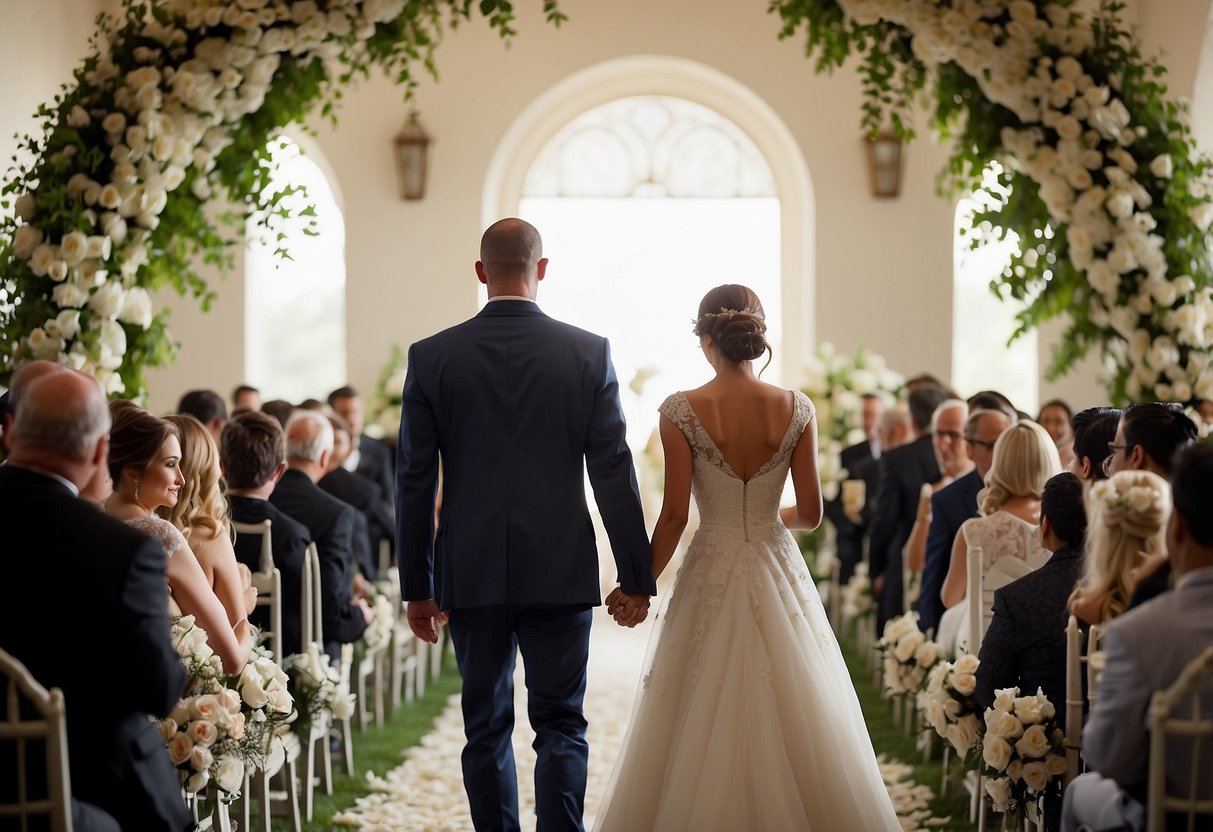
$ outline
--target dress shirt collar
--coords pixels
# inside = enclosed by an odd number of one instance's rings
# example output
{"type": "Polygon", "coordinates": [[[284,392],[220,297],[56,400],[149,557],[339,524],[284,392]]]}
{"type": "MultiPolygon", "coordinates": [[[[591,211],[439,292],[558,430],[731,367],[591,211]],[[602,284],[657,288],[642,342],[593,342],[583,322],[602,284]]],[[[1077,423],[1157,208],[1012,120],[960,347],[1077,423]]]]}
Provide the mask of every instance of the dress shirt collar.
{"type": "Polygon", "coordinates": [[[11,461],[4,463],[12,467],[28,471],[50,478],[59,482],[67,488],[74,497],[80,497],[79,490],[75,484],[67,479],[56,473],[39,467],[25,464],[16,463],[11,461]]]}
{"type": "Polygon", "coordinates": [[[360,461],[361,453],[360,448],[355,447],[347,456],[343,461],[341,467],[350,472],[356,472],[360,461]]]}
{"type": "Polygon", "coordinates": [[[505,295],[498,295],[487,299],[488,304],[497,301],[523,301],[531,303],[537,303],[534,299],[523,296],[505,295]]]}
{"type": "Polygon", "coordinates": [[[1182,589],[1194,585],[1201,585],[1213,583],[1213,567],[1205,567],[1190,571],[1177,581],[1175,589],[1182,589]]]}

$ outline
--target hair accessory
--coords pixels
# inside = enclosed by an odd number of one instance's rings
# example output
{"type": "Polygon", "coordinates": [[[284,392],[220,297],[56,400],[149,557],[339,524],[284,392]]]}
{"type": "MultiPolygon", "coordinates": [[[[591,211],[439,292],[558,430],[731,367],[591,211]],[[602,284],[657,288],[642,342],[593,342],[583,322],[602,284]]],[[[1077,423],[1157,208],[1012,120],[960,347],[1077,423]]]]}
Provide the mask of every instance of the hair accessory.
{"type": "Polygon", "coordinates": [[[1093,499],[1100,501],[1114,515],[1109,518],[1110,524],[1116,523],[1116,513],[1142,515],[1159,511],[1164,508],[1163,497],[1157,490],[1146,485],[1130,484],[1127,479],[1122,479],[1119,484],[1110,479],[1097,482],[1091,488],[1090,494],[1093,499]],[[1122,491],[1121,485],[1125,486],[1122,491]]]}
{"type": "Polygon", "coordinates": [[[697,319],[692,319],[693,327],[697,330],[700,325],[705,319],[714,318],[725,318],[730,319],[738,315],[745,314],[754,315],[764,320],[764,317],[761,311],[757,309],[749,307],[745,307],[739,310],[722,307],[719,312],[711,312],[700,315],[697,319]]]}

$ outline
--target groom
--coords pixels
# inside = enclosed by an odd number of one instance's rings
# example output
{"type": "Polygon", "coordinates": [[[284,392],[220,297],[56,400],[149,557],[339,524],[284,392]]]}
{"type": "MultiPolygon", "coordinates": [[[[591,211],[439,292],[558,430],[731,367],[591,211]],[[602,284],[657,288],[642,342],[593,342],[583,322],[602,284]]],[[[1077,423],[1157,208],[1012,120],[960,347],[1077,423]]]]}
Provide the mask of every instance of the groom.
{"type": "Polygon", "coordinates": [[[400,573],[409,624],[418,637],[436,644],[438,629],[447,618],[463,683],[462,703],[467,741],[462,758],[465,785],[476,830],[519,830],[517,784],[511,737],[514,724],[513,671],[519,649],[525,662],[529,717],[536,734],[536,811],[540,830],[581,830],[587,770],[586,721],[582,713],[592,607],[600,603],[597,547],[585,496],[583,466],[589,476],[617,565],[620,587],[613,593],[613,613],[618,623],[631,627],[643,620],[655,591],[649,546],[608,343],[603,338],[546,317],[534,302],[547,265],[538,231],[520,219],[502,219],[485,231],[475,269],[490,301],[476,317],[412,345],[409,350],[397,456],[397,514],[400,573]],[[441,513],[434,517],[441,465],[441,513]]]}

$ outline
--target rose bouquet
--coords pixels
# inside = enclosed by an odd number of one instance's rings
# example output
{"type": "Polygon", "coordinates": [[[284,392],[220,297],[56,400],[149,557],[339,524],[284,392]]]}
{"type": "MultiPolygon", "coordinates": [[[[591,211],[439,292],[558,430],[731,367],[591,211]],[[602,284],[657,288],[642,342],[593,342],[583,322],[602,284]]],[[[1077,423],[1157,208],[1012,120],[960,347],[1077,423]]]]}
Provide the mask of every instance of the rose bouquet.
{"type": "Polygon", "coordinates": [[[318,724],[328,724],[324,714],[330,714],[337,718],[349,718],[353,713],[353,696],[342,685],[338,669],[332,665],[322,646],[313,640],[304,652],[289,657],[286,662],[290,678],[290,686],[299,716],[292,726],[297,736],[303,741],[309,740],[314,726],[318,724]]]}
{"type": "Polygon", "coordinates": [[[871,585],[868,575],[866,563],[861,562],[856,565],[854,573],[842,590],[841,609],[842,621],[847,624],[871,611],[874,603],[871,585]]]}
{"type": "Polygon", "coordinates": [[[941,655],[939,647],[935,642],[928,640],[918,627],[916,613],[908,612],[886,623],[883,636],[877,646],[883,653],[883,677],[887,695],[906,693],[916,694],[920,692],[931,668],[939,662],[941,655]]]}
{"type": "Polygon", "coordinates": [[[362,635],[362,639],[368,652],[386,647],[390,640],[397,616],[395,606],[390,598],[384,594],[376,593],[371,597],[371,605],[374,612],[374,617],[362,635]]]}
{"type": "Polygon", "coordinates": [[[1018,687],[996,690],[995,703],[984,713],[985,731],[982,756],[986,766],[985,789],[992,801],[995,811],[1006,812],[1014,807],[1026,794],[1041,795],[1064,774],[1066,767],[1064,733],[1055,719],[1055,708],[1039,687],[1035,696],[1021,696],[1018,687]]]}
{"type": "Polygon", "coordinates": [[[973,695],[976,688],[975,673],[979,664],[977,657],[967,653],[954,662],[938,661],[928,674],[926,689],[919,697],[919,705],[936,732],[950,743],[960,757],[964,757],[970,750],[980,744],[983,726],[979,719],[977,705],[973,695]]]}
{"type": "Polygon", "coordinates": [[[183,774],[186,791],[197,794],[214,778],[225,799],[233,799],[239,795],[246,767],[263,765],[273,738],[283,732],[295,713],[293,701],[286,687],[286,676],[263,648],[255,648],[248,664],[238,676],[224,675],[220,660],[209,647],[205,631],[196,625],[192,616],[182,616],[173,622],[171,636],[189,675],[187,690],[169,717],[159,722],[160,731],[168,746],[170,759],[183,774]]]}

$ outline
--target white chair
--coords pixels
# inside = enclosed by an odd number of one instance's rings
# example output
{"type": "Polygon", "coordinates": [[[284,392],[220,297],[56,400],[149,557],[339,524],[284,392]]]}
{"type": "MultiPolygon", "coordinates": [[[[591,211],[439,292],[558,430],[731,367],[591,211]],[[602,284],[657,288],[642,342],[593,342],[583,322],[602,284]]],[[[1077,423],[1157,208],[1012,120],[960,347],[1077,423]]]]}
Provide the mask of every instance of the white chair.
{"type": "Polygon", "coordinates": [[[994,596],[997,590],[1032,572],[1034,568],[1025,561],[1013,556],[1005,556],[995,561],[987,571],[982,571],[983,550],[979,547],[969,547],[968,552],[967,572],[968,586],[967,635],[965,649],[975,655],[979,654],[982,641],[992,619],[994,596]]]}
{"type": "MultiPolygon", "coordinates": [[[[332,764],[332,752],[329,740],[331,721],[329,712],[323,711],[314,716],[304,752],[303,791],[303,813],[305,820],[311,821],[314,814],[314,793],[317,777],[317,763],[319,762],[319,781],[327,796],[331,795],[333,787],[332,764]]],[[[323,628],[320,608],[321,598],[319,586],[319,564],[318,551],[314,542],[308,545],[302,574],[301,623],[301,641],[304,646],[317,642],[323,655],[323,628]]]]}
{"type": "Polygon", "coordinates": [[[267,519],[258,523],[251,524],[232,521],[231,526],[236,535],[255,535],[261,538],[261,551],[258,569],[252,575],[252,585],[258,590],[257,607],[269,607],[270,623],[269,629],[270,639],[270,648],[276,661],[281,665],[285,658],[282,645],[281,580],[280,572],[274,565],[272,549],[272,521],[267,519]]]}
{"type": "Polygon", "coordinates": [[[1064,787],[1081,772],[1081,735],[1084,715],[1092,706],[1097,696],[1099,661],[1091,662],[1090,657],[1099,653],[1103,630],[1102,625],[1093,625],[1088,628],[1085,640],[1077,618],[1070,614],[1066,629],[1066,679],[1065,710],[1066,718],[1065,741],[1067,768],[1063,780],[1064,787]],[[1087,692],[1084,702],[1083,686],[1084,664],[1086,668],[1087,692]]]}
{"type": "Polygon", "coordinates": [[[1147,810],[1147,832],[1164,832],[1168,813],[1179,813],[1185,816],[1184,829],[1208,828],[1207,823],[1213,819],[1213,790],[1208,786],[1213,777],[1213,647],[1208,647],[1188,665],[1169,689],[1154,692],[1149,711],[1150,739],[1147,810]],[[1188,764],[1168,774],[1168,752],[1178,743],[1184,743],[1184,756],[1188,757],[1188,764]],[[1186,797],[1175,794],[1176,790],[1186,791],[1186,797]],[[1198,827],[1198,816],[1205,818],[1198,827]]]}
{"type": "MultiPolygon", "coordinates": [[[[305,557],[303,588],[304,612],[302,634],[304,645],[314,641],[324,645],[321,576],[320,560],[317,545],[313,541],[308,547],[305,557]]],[[[340,719],[334,718],[341,723],[342,747],[342,759],[347,775],[352,775],[354,771],[353,764],[352,718],[340,719]]],[[[348,643],[341,646],[339,669],[341,690],[351,691],[353,655],[353,645],[348,643]]],[[[323,741],[325,766],[328,775],[325,786],[327,794],[331,794],[331,755],[326,732],[323,741]]],[[[305,766],[311,766],[310,760],[305,766]]]]}
{"type": "Polygon", "coordinates": [[[20,829],[27,828],[30,818],[46,818],[52,832],[72,832],[71,793],[64,696],[59,688],[46,689],[34,679],[24,664],[4,650],[0,650],[0,674],[6,678],[5,717],[0,724],[0,747],[14,747],[17,782],[13,784],[16,800],[11,803],[0,803],[0,818],[16,818],[20,829]],[[44,798],[29,797],[30,765],[29,754],[31,745],[45,747],[43,775],[47,792],[44,798]],[[24,718],[21,712],[22,702],[32,703],[38,718],[24,718]]]}
{"type": "Polygon", "coordinates": [[[420,694],[424,694],[425,672],[418,669],[422,659],[421,643],[412,632],[407,622],[401,595],[398,569],[392,565],[385,572],[380,587],[398,614],[393,627],[387,659],[389,666],[389,713],[394,713],[402,701],[412,702],[420,687],[420,694]]]}

